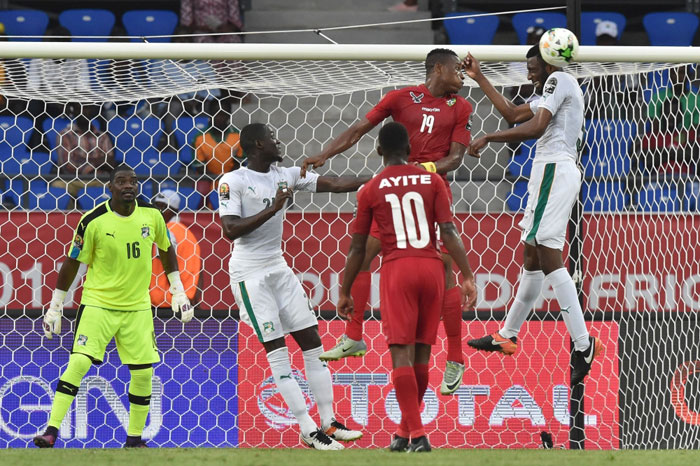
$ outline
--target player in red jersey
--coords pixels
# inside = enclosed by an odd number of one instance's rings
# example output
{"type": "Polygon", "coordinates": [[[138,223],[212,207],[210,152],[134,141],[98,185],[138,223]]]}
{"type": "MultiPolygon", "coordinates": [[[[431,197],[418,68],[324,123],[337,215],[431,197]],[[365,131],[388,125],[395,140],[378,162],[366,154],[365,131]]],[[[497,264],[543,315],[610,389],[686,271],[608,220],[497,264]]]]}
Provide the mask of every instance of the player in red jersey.
{"type": "Polygon", "coordinates": [[[428,365],[432,346],[435,342],[444,294],[444,271],[437,245],[435,224],[439,224],[441,240],[463,275],[462,287],[457,287],[461,312],[466,297],[467,308],[473,308],[476,301],[476,290],[472,273],[463,244],[452,221],[451,205],[444,181],[439,177],[407,163],[410,149],[406,127],[393,121],[380,129],[378,153],[383,156],[385,168],[357,193],[357,215],[352,227],[353,234],[337,307],[338,313],[346,318],[353,313],[352,285],[359,272],[365,257],[368,235],[373,224],[377,226],[383,257],[380,286],[383,328],[391,354],[393,366],[392,378],[402,415],[402,421],[390,447],[391,451],[431,451],[421,420],[419,407],[428,384],[428,365]]]}
{"type": "MultiPolygon", "coordinates": [[[[389,116],[406,127],[410,136],[411,151],[409,161],[430,172],[437,173],[444,181],[451,202],[452,196],[446,178],[447,173],[459,167],[470,141],[470,119],[472,111],[471,104],[456,94],[463,86],[460,62],[456,53],[448,49],[433,49],[425,59],[426,83],[389,92],[367,115],[335,139],[319,154],[304,160],[301,175],[310,166],[317,168],[321,166],[330,158],[350,148],[365,134],[389,116]]],[[[445,395],[453,393],[461,385],[464,366],[462,347],[462,327],[460,293],[455,285],[450,257],[443,252],[443,261],[446,278],[446,290],[442,313],[448,344],[447,361],[441,391],[445,395]]],[[[349,356],[363,356],[366,351],[366,345],[362,339],[364,312],[369,298],[371,283],[370,265],[380,250],[377,228],[373,227],[368,240],[366,257],[353,290],[353,299],[358,310],[346,327],[346,332],[334,348],[321,354],[323,360],[336,360],[349,356]]]]}

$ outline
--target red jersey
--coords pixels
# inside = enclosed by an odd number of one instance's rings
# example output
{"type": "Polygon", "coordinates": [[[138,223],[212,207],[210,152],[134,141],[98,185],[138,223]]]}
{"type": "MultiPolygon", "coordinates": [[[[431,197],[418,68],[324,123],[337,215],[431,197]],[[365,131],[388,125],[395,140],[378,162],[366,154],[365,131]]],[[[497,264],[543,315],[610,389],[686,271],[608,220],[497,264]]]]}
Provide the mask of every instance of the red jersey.
{"type": "Polygon", "coordinates": [[[472,110],[471,104],[459,95],[453,94],[443,97],[433,97],[425,85],[421,85],[413,87],[407,87],[389,92],[365,117],[375,126],[389,116],[406,127],[410,138],[411,152],[409,158],[409,162],[434,162],[447,156],[452,142],[456,142],[468,147],[470,140],[470,121],[472,110]]]}
{"type": "Polygon", "coordinates": [[[358,191],[356,219],[353,224],[352,233],[369,234],[373,218],[378,227],[384,262],[403,257],[429,257],[440,258],[437,247],[435,224],[451,222],[453,217],[445,184],[438,174],[426,172],[423,168],[410,165],[394,165],[386,167],[358,191]]]}

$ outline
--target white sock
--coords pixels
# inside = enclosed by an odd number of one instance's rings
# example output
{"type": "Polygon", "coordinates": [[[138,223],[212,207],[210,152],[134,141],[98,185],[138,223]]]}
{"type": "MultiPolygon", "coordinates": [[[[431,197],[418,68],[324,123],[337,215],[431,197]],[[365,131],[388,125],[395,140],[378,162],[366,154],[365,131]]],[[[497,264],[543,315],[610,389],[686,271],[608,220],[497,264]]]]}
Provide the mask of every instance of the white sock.
{"type": "Polygon", "coordinates": [[[303,435],[307,436],[318,428],[308,413],[304,397],[300,388],[296,380],[292,375],[292,371],[287,348],[285,347],[267,353],[267,358],[278,389],[283,398],[297,420],[303,435]]]}
{"type": "Polygon", "coordinates": [[[575,347],[576,351],[585,351],[590,345],[589,336],[573,280],[565,268],[560,268],[547,275],[562,312],[562,316],[575,347]]]}
{"type": "Polygon", "coordinates": [[[498,333],[505,338],[517,337],[520,329],[527,318],[541,292],[545,277],[543,271],[531,271],[523,270],[514,301],[508,310],[503,328],[498,333]]]}
{"type": "Polygon", "coordinates": [[[317,404],[321,421],[321,425],[324,430],[329,428],[334,419],[333,402],[333,387],[331,375],[326,362],[320,360],[319,357],[323,351],[323,346],[302,352],[305,365],[305,371],[308,382],[317,404]]]}

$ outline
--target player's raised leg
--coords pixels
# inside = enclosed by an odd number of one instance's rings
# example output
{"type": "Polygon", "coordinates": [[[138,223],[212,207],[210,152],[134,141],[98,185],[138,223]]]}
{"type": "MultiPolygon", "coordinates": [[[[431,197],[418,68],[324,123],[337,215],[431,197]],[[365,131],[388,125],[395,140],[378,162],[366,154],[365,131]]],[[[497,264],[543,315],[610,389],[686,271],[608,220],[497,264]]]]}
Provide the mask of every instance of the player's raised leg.
{"type": "Polygon", "coordinates": [[[441,254],[445,271],[445,278],[447,286],[443,301],[441,315],[447,341],[447,357],[441,387],[441,394],[446,395],[454,393],[461,385],[465,368],[462,347],[462,297],[461,288],[455,285],[452,269],[452,258],[447,254],[441,254]]]}
{"type": "MultiPolygon", "coordinates": [[[[366,251],[361,270],[358,274],[353,285],[351,292],[355,308],[351,319],[346,325],[346,329],[345,334],[341,336],[335,346],[321,355],[320,358],[325,361],[335,361],[349,356],[360,357],[366,354],[367,346],[362,337],[363,333],[364,312],[367,308],[371,291],[371,263],[381,250],[381,244],[378,238],[370,235],[367,239],[366,251]]],[[[378,237],[378,230],[376,234],[378,237]]]]}

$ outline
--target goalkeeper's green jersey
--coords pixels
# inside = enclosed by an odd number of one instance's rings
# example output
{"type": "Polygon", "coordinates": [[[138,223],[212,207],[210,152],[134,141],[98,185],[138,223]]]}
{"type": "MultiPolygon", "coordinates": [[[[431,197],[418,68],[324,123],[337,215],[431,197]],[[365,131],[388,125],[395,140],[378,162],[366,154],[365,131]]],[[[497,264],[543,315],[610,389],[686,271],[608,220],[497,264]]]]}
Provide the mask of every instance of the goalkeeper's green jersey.
{"type": "Polygon", "coordinates": [[[83,215],[77,227],[69,253],[70,258],[75,259],[88,265],[87,275],[83,287],[81,304],[122,311],[134,311],[150,309],[149,289],[152,272],[152,250],[155,242],[160,250],[167,250],[170,245],[166,225],[160,211],[149,203],[137,201],[134,211],[127,217],[121,216],[110,209],[109,200],[83,215]]]}

